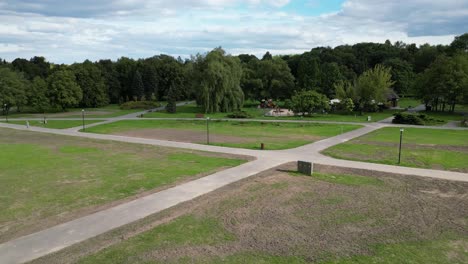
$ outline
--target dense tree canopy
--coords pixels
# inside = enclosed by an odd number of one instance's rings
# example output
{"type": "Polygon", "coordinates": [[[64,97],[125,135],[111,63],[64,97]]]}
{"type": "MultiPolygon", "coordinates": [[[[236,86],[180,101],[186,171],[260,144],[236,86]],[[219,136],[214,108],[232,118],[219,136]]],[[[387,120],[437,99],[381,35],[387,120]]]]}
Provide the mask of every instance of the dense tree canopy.
{"type": "Polygon", "coordinates": [[[49,76],[47,80],[48,84],[48,88],[47,95],[49,99],[52,106],[59,107],[64,110],[68,107],[76,106],[83,98],[83,94],[80,86],[76,82],[75,76],[72,71],[68,70],[58,70],[49,76]]]}
{"type": "Polygon", "coordinates": [[[454,103],[468,102],[465,79],[468,33],[456,37],[450,45],[423,45],[407,44],[399,41],[380,43],[362,43],[334,47],[316,47],[302,54],[275,56],[268,52],[260,58],[249,54],[235,56],[227,55],[220,47],[206,54],[195,56],[185,60],[165,55],[160,55],[138,60],[122,57],[115,61],[103,59],[97,62],[86,61],[69,66],[54,64],[39,56],[28,59],[19,58],[9,62],[0,59],[0,103],[18,111],[25,107],[29,109],[42,112],[55,108],[104,106],[108,103],[122,103],[132,100],[168,100],[172,102],[184,99],[195,99],[207,112],[226,111],[239,108],[242,104],[244,97],[255,100],[268,99],[290,99],[298,90],[313,90],[326,96],[330,99],[337,97],[347,101],[352,100],[358,109],[369,106],[370,102],[383,100],[383,89],[374,86],[391,88],[401,96],[416,96],[435,110],[453,110],[454,103]],[[391,80],[382,81],[384,75],[391,80]]]}

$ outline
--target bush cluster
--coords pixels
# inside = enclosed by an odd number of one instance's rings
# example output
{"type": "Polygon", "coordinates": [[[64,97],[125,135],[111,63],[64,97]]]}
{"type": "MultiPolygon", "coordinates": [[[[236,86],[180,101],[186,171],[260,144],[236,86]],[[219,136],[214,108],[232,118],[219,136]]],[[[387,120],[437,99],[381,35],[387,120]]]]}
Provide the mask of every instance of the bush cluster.
{"type": "Polygon", "coordinates": [[[150,109],[155,108],[160,106],[160,104],[156,102],[152,101],[130,101],[120,105],[120,109],[126,110],[133,109],[150,109]]]}
{"type": "Polygon", "coordinates": [[[232,113],[227,115],[228,118],[251,118],[252,116],[246,112],[244,111],[236,111],[232,113]]]}
{"type": "Polygon", "coordinates": [[[395,118],[393,119],[392,123],[399,124],[423,125],[429,124],[433,124],[441,122],[443,122],[443,120],[437,120],[430,117],[425,114],[421,113],[416,114],[410,113],[405,113],[399,112],[401,113],[396,113],[394,114],[395,118]]]}

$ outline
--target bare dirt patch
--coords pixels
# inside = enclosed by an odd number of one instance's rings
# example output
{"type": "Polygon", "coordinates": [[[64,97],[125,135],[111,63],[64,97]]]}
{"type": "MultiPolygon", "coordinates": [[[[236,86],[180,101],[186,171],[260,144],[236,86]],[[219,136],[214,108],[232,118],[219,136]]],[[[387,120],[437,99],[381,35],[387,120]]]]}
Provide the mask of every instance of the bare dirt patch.
{"type": "Polygon", "coordinates": [[[124,227],[92,239],[36,261],[36,263],[71,263],[86,255],[119,242],[162,223],[166,223],[183,214],[192,214],[198,217],[214,217],[222,223],[225,229],[236,237],[235,241],[214,245],[178,246],[162,249],[157,247],[137,257],[141,261],[176,261],[182,257],[208,259],[213,256],[222,257],[236,253],[251,252],[288,256],[303,256],[308,262],[326,260],[327,256],[346,256],[370,253],[372,244],[405,242],[436,239],[445,234],[468,235],[467,222],[468,208],[464,205],[468,203],[468,183],[447,181],[413,176],[382,173],[359,169],[353,169],[316,165],[315,169],[323,173],[337,173],[379,178],[384,184],[353,186],[329,182],[306,176],[293,176],[287,171],[295,171],[295,164],[287,164],[230,185],[196,199],[124,227]]]}
{"type": "MultiPolygon", "coordinates": [[[[137,130],[133,130],[121,132],[113,133],[117,135],[136,137],[146,138],[151,139],[157,139],[182,142],[197,143],[205,143],[207,139],[207,132],[189,130],[173,129],[141,129],[137,130]]],[[[253,142],[256,140],[243,137],[230,136],[210,133],[210,142],[217,143],[240,143],[253,142]]]]}

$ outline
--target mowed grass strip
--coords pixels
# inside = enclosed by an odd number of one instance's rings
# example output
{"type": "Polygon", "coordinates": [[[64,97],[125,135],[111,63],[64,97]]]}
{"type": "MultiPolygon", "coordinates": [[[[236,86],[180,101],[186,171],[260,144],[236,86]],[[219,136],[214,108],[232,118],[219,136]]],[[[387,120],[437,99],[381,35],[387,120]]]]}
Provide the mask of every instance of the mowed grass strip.
{"type": "Polygon", "coordinates": [[[133,196],[143,192],[159,188],[196,175],[212,173],[222,168],[240,165],[244,160],[216,156],[212,154],[142,145],[93,140],[4,129],[0,130],[0,241],[13,236],[22,229],[32,226],[40,227],[42,222],[54,217],[63,218],[80,209],[104,205],[109,202],[133,196]]]}
{"type": "MultiPolygon", "coordinates": [[[[49,128],[58,129],[65,129],[75,127],[79,127],[83,125],[83,121],[81,120],[47,120],[47,123],[45,124],[41,121],[36,120],[32,120],[28,122],[30,126],[49,128]]],[[[8,123],[27,126],[26,125],[26,120],[22,121],[20,121],[14,120],[16,121],[9,121],[8,123]]],[[[102,122],[102,120],[85,120],[85,125],[96,123],[98,122],[102,122]]]]}
{"type": "MultiPolygon", "coordinates": [[[[247,107],[241,109],[246,112],[254,119],[275,120],[296,120],[319,121],[357,122],[367,122],[367,117],[371,115],[371,122],[379,121],[392,116],[395,113],[401,110],[385,110],[382,112],[364,113],[361,115],[358,113],[353,113],[349,114],[345,113],[326,113],[328,114],[315,113],[310,116],[302,117],[298,116],[280,117],[265,116],[266,113],[273,109],[260,109],[255,106],[259,104],[250,102],[247,107]]],[[[204,117],[208,117],[218,119],[223,119],[228,118],[229,113],[211,113],[205,114],[202,108],[194,104],[188,104],[190,105],[178,106],[176,113],[168,113],[165,111],[161,111],[144,114],[144,118],[195,118],[197,114],[204,114],[204,117]]]]}
{"type": "MultiPolygon", "coordinates": [[[[121,109],[117,104],[111,104],[111,105],[95,108],[84,108],[85,112],[85,116],[91,118],[105,118],[116,117],[133,113],[138,112],[144,111],[146,109],[121,109]]],[[[35,118],[41,118],[44,116],[48,117],[71,118],[81,118],[82,114],[82,108],[71,108],[66,110],[66,112],[62,112],[55,110],[56,112],[53,112],[54,110],[50,110],[50,112],[42,113],[37,113],[31,109],[25,109],[25,111],[17,113],[18,112],[13,112],[9,114],[9,117],[14,118],[28,118],[26,117],[35,118]]]]}
{"type": "MultiPolygon", "coordinates": [[[[305,123],[281,123],[259,122],[223,121],[215,121],[213,120],[209,122],[209,132],[211,137],[210,144],[214,145],[252,149],[259,149],[261,143],[264,143],[266,149],[273,150],[285,149],[297,147],[322,139],[350,131],[362,127],[358,125],[348,125],[305,123]],[[219,140],[215,137],[219,135],[219,140]]],[[[206,144],[206,138],[207,124],[206,120],[195,121],[179,120],[175,121],[169,120],[123,120],[86,129],[86,132],[108,134],[123,134],[147,129],[182,130],[187,132],[186,136],[182,135],[178,138],[171,138],[171,140],[180,141],[186,141],[191,134],[199,135],[194,141],[195,143],[206,144]]],[[[156,131],[150,136],[153,138],[158,138],[158,131],[156,131]]]]}
{"type": "MultiPolygon", "coordinates": [[[[468,170],[468,131],[464,130],[450,130],[434,129],[412,128],[405,128],[403,135],[401,162],[402,166],[449,170],[467,172],[468,170]]],[[[400,132],[399,128],[383,128],[345,143],[331,147],[322,153],[337,158],[370,162],[394,165],[398,163],[398,159],[400,132]]]]}

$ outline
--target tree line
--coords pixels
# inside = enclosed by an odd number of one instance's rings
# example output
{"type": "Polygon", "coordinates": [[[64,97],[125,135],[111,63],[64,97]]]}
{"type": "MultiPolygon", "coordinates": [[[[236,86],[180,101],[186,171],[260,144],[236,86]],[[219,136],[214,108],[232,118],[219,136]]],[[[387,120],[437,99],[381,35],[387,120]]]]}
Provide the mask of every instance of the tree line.
{"type": "Polygon", "coordinates": [[[71,107],[96,107],[133,101],[168,101],[168,111],[175,111],[175,101],[192,98],[207,112],[226,112],[240,109],[245,99],[273,98],[277,100],[298,99],[301,92],[313,101],[318,98],[322,101],[335,98],[341,99],[343,109],[368,109],[375,101],[382,102],[389,86],[400,96],[416,96],[430,109],[444,111],[453,111],[456,103],[468,103],[468,33],[457,37],[450,45],[424,45],[406,44],[402,42],[368,43],[331,47],[318,47],[302,54],[273,56],[268,52],[261,58],[246,53],[236,56],[228,55],[221,47],[204,54],[200,54],[184,60],[166,55],[160,55],[138,60],[122,57],[115,61],[110,60],[86,61],[69,65],[49,63],[44,57],[34,57],[28,60],[19,58],[9,62],[0,59],[0,101],[4,112],[14,107],[18,112],[24,110],[42,112],[53,110],[65,110],[71,107]]]}

